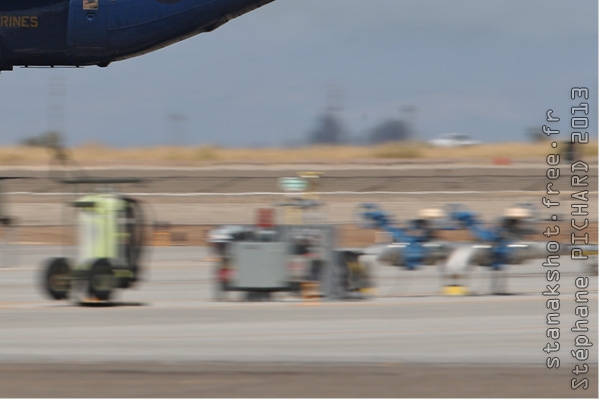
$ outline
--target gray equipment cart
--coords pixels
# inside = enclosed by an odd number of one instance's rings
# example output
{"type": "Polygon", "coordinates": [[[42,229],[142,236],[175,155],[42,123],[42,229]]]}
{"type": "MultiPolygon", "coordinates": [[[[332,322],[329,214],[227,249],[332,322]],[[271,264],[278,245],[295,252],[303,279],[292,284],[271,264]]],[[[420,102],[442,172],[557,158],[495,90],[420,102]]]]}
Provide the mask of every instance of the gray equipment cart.
{"type": "MultiPolygon", "coordinates": [[[[212,231],[209,237],[217,254],[218,262],[215,272],[216,289],[215,298],[219,300],[227,299],[227,291],[244,291],[248,300],[268,300],[273,292],[290,292],[300,294],[303,283],[312,282],[318,285],[320,296],[329,299],[340,299],[357,298],[356,292],[349,291],[349,271],[346,251],[336,249],[336,228],[329,224],[300,223],[296,224],[275,225],[266,229],[250,226],[225,226],[212,231]],[[299,271],[295,266],[299,261],[301,265],[299,271]]],[[[318,203],[299,199],[295,202],[287,203],[300,208],[316,207],[318,203]]]]}

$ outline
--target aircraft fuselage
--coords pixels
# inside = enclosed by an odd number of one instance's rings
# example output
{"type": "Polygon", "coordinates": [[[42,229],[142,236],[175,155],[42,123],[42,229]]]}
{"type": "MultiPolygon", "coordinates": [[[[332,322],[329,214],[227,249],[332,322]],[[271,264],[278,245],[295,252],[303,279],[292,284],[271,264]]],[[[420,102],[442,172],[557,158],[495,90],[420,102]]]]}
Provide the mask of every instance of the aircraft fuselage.
{"type": "Polygon", "coordinates": [[[94,65],[105,66],[114,61],[126,59],[158,49],[200,33],[211,31],[230,20],[273,1],[269,0],[0,0],[0,70],[10,70],[14,66],[79,66],[94,65]]]}

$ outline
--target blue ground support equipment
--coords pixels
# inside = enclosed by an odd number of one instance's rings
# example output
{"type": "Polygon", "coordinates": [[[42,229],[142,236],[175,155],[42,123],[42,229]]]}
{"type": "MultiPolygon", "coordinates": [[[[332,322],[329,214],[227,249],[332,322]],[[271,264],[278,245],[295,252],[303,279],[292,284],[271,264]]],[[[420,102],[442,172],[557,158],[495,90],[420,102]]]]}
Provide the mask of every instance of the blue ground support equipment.
{"type": "Polygon", "coordinates": [[[440,210],[423,210],[432,213],[429,218],[424,217],[408,221],[405,228],[396,225],[390,214],[384,211],[379,205],[372,203],[364,203],[359,206],[358,216],[362,222],[362,227],[382,230],[390,235],[393,242],[388,248],[394,250],[398,258],[394,261],[394,265],[402,266],[409,270],[417,269],[421,265],[433,264],[439,259],[445,257],[447,250],[447,244],[440,242],[432,244],[436,240],[435,232],[440,229],[446,229],[438,223],[442,216],[436,212],[440,210]]]}

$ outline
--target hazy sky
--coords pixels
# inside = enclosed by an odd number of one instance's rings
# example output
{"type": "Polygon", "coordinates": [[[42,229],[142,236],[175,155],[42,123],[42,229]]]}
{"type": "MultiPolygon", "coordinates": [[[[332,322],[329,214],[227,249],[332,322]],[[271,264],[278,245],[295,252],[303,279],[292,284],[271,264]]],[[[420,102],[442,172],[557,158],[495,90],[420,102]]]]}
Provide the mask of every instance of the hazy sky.
{"type": "Polygon", "coordinates": [[[328,103],[328,93],[332,87],[342,88],[343,106],[341,117],[351,136],[356,138],[386,119],[402,117],[401,110],[408,105],[416,106],[416,128],[422,140],[447,132],[461,132],[485,141],[524,141],[526,127],[543,125],[547,108],[555,109],[567,138],[570,107],[577,104],[569,98],[571,86],[589,86],[593,94],[590,132],[597,136],[598,38],[598,2],[594,0],[279,0],[230,22],[211,33],[202,34],[153,53],[102,68],[66,69],[18,69],[0,74],[0,144],[10,144],[50,129],[63,129],[72,145],[94,142],[121,146],[170,144],[174,132],[182,135],[177,141],[191,145],[213,144],[231,146],[275,145],[304,141],[328,103]],[[175,123],[168,118],[175,113],[187,117],[175,123]]]}

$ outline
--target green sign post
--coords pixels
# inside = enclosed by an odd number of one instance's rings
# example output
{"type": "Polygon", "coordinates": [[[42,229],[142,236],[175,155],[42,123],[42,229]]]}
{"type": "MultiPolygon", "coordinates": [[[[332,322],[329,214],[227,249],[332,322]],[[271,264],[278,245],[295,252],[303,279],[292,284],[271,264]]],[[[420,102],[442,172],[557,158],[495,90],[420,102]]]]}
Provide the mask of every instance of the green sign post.
{"type": "Polygon", "coordinates": [[[286,192],[301,192],[305,191],[308,187],[308,183],[304,179],[296,177],[284,177],[280,178],[278,184],[280,189],[286,192]]]}

